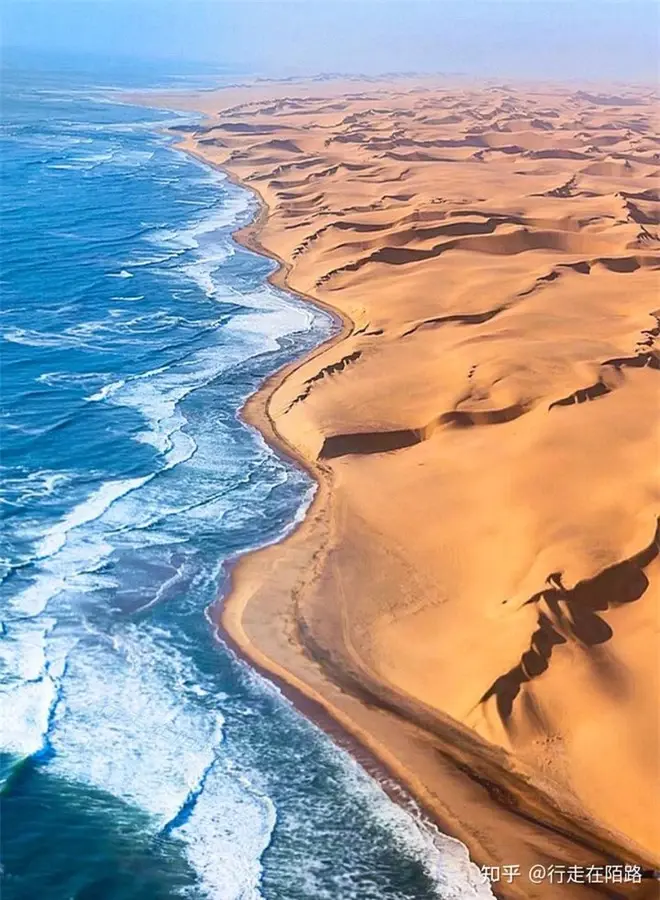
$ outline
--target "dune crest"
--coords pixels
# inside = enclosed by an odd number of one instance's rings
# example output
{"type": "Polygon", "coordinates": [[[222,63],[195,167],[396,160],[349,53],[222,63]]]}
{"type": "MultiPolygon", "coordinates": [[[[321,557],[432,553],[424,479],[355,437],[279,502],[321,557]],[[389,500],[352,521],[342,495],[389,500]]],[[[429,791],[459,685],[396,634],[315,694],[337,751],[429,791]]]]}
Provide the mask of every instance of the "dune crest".
{"type": "MultiPolygon", "coordinates": [[[[474,86],[402,79],[390,82],[267,83],[201,94],[184,101],[209,115],[203,129],[185,134],[182,145],[258,191],[268,212],[241,237],[284,263],[278,277],[293,289],[341,312],[345,327],[335,340],[278,376],[246,410],[273,442],[296,455],[321,482],[307,521],[290,539],[240,562],[223,624],[255,662],[293,683],[378,753],[448,829],[467,842],[476,861],[486,863],[638,861],[650,867],[660,856],[658,460],[660,204],[657,100],[649,88],[585,90],[547,86],[474,86]]],[[[551,898],[555,887],[522,883],[497,888],[504,897],[551,898]]],[[[603,897],[595,885],[564,885],[567,898],[603,897]]],[[[618,885],[616,897],[652,897],[655,886],[618,885]]]]}

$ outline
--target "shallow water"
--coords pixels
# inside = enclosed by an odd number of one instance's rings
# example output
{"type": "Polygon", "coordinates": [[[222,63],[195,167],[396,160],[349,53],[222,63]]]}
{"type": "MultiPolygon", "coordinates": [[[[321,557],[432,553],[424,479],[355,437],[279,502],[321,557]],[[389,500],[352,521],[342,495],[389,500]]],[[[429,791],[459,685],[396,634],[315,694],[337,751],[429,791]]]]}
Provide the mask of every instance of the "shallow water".
{"type": "MultiPolygon", "coordinates": [[[[465,898],[485,895],[463,849],[388,798],[380,786],[267,683],[215,640],[204,613],[227,577],[227,560],[281,536],[302,516],[314,489],[305,473],[275,455],[236,415],[246,397],[277,367],[322,341],[334,326],[325,314],[267,284],[271,263],[235,245],[230,234],[256,212],[250,195],[176,150],[158,128],[178,120],[174,113],[125,106],[98,89],[103,78],[69,70],[65,76],[21,70],[3,73],[3,168],[2,455],[3,495],[1,678],[4,899],[13,900],[206,898],[275,900],[465,898]]],[[[144,75],[131,71],[131,87],[166,82],[144,75]]]]}

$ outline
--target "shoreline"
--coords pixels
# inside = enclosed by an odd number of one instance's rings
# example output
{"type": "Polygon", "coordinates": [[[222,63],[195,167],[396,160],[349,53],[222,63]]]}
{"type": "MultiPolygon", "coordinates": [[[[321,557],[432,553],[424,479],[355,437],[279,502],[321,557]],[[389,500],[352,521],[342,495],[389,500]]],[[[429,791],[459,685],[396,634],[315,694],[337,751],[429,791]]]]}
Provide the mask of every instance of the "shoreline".
{"type": "MultiPolygon", "coordinates": [[[[259,240],[272,212],[265,195],[244,179],[250,172],[236,172],[199,149],[189,134],[177,146],[202,163],[221,170],[231,182],[251,192],[260,204],[254,220],[234,233],[234,240],[277,264],[267,279],[273,284],[331,313],[341,324],[339,332],[268,378],[239,411],[242,420],[259,431],[274,450],[297,462],[319,486],[303,520],[277,544],[244,554],[231,567],[228,592],[210,610],[220,631],[240,657],[277,684],[299,709],[337,740],[336,727],[358,753],[364,747],[379,769],[405,787],[431,822],[468,848],[471,860],[478,865],[510,864],[518,860],[502,853],[508,845],[526,853],[525,861],[544,859],[562,863],[639,862],[649,869],[651,856],[626,835],[596,819],[573,797],[560,791],[516,757],[454,719],[386,683],[376,681],[372,672],[355,660],[318,643],[299,607],[311,585],[304,577],[332,547],[334,521],[331,506],[334,473],[332,467],[292,446],[280,431],[270,407],[275,394],[302,367],[355,334],[355,325],[344,309],[338,309],[288,283],[293,266],[259,240]],[[500,841],[496,831],[508,832],[500,841]]],[[[655,886],[647,881],[639,887],[607,891],[576,888],[565,891],[568,897],[592,897],[596,892],[614,897],[651,897],[655,886]]],[[[526,892],[516,885],[494,886],[496,896],[504,898],[552,897],[552,885],[526,892]]]]}
{"type": "MultiPolygon", "coordinates": [[[[380,756],[366,745],[343,724],[337,720],[321,701],[313,698],[288,680],[255,661],[222,625],[221,618],[219,614],[217,618],[209,618],[217,640],[223,644],[251,669],[274,686],[299,714],[321,730],[339,749],[348,754],[367,775],[374,780],[390,801],[400,807],[415,821],[417,826],[428,831],[434,844],[437,836],[457,845],[465,854],[465,861],[476,867],[465,844],[448,832],[450,827],[439,820],[432,809],[425,808],[400,779],[396,771],[390,769],[380,756]]],[[[221,608],[227,593],[206,609],[211,614],[215,607],[221,608]]],[[[446,849],[436,844],[439,853],[444,854],[446,849]]],[[[231,569],[228,577],[231,583],[231,569]]]]}
{"type": "Polygon", "coordinates": [[[311,515],[321,488],[321,480],[316,468],[281,436],[267,410],[270,398],[283,382],[301,366],[345,339],[354,330],[354,323],[338,309],[292,289],[285,280],[291,265],[265,249],[258,239],[258,232],[268,218],[268,205],[258,190],[244,183],[226,168],[211,161],[190,147],[181,146],[186,140],[177,135],[174,146],[203,165],[221,172],[231,184],[250,193],[258,206],[252,221],[232,232],[232,238],[241,246],[273,262],[274,268],[265,279],[273,286],[316,306],[330,315],[340,329],[308,353],[293,360],[271,374],[256,391],[248,396],[238,412],[239,420],[258,431],[272,450],[302,468],[315,483],[315,492],[304,516],[284,535],[273,543],[241,553],[229,562],[226,583],[215,600],[204,610],[218,640],[226,644],[235,655],[260,675],[275,685],[299,713],[316,725],[336,744],[351,756],[378,784],[392,801],[414,816],[415,810],[410,808],[411,800],[420,815],[445,838],[464,848],[468,862],[476,867],[468,846],[457,836],[451,833],[451,822],[438,815],[437,810],[414,792],[397,766],[389,763],[371,744],[366,736],[355,731],[338,712],[291,674],[267,664],[247,638],[242,642],[228,621],[237,626],[240,621],[240,606],[237,612],[227,609],[237,593],[236,573],[243,561],[265,549],[276,548],[296,534],[311,515]]]}
{"type": "Polygon", "coordinates": [[[180,151],[223,173],[231,184],[250,192],[257,204],[257,212],[252,220],[232,233],[232,238],[241,246],[272,261],[276,266],[266,279],[272,285],[327,312],[339,327],[337,331],[316,347],[272,373],[257,390],[248,397],[238,412],[238,419],[259,432],[271,449],[307,472],[315,484],[315,494],[304,515],[286,534],[272,544],[241,553],[229,564],[226,585],[214,602],[207,607],[208,618],[215,630],[218,639],[255,671],[276,686],[299,713],[316,725],[337,745],[346,752],[375,780],[391,801],[400,806],[411,816],[422,815],[422,825],[435,827],[444,838],[456,843],[463,848],[470,863],[476,867],[465,844],[451,833],[451,824],[412,792],[396,767],[391,766],[367,741],[341,719],[322,699],[289,676],[265,664],[251,651],[251,643],[242,643],[225,620],[233,615],[227,608],[236,592],[236,570],[241,561],[266,548],[279,546],[301,529],[312,512],[321,486],[319,472],[282,437],[268,411],[269,400],[281,384],[301,366],[345,339],[354,329],[354,323],[338,309],[292,289],[285,280],[291,265],[265,249],[258,239],[258,231],[268,217],[269,211],[265,200],[257,190],[242,182],[224,167],[213,163],[192,149],[179,147],[180,151]]]}
{"type": "MultiPolygon", "coordinates": [[[[388,762],[382,748],[370,742],[367,735],[356,730],[339,711],[290,673],[267,662],[246,636],[244,641],[239,638],[241,607],[234,611],[238,585],[237,572],[242,562],[263,550],[280,546],[302,529],[314,510],[322,487],[320,471],[282,437],[267,410],[271,397],[290,375],[317,356],[341,342],[354,331],[355,325],[341,310],[291,288],[287,281],[290,264],[264,248],[257,236],[270,215],[268,205],[257,189],[243,182],[228,169],[211,161],[190,147],[180,146],[185,138],[175,144],[176,148],[204,165],[222,172],[231,184],[250,193],[258,206],[252,221],[232,232],[232,238],[241,246],[273,262],[274,268],[265,279],[268,283],[327,312],[339,329],[314,348],[272,373],[256,391],[248,396],[238,412],[240,421],[257,430],[271,449],[307,472],[315,485],[315,493],[303,517],[283,536],[272,544],[246,551],[230,561],[225,585],[214,602],[206,608],[207,617],[220,640],[240,659],[275,686],[300,714],[317,726],[340,748],[349,754],[356,762],[379,786],[389,798],[413,818],[421,816],[421,827],[437,829],[440,837],[462,847],[467,866],[472,866],[478,881],[478,867],[467,845],[452,830],[451,820],[438,815],[437,809],[416,793],[392,759],[388,762]]],[[[489,884],[491,895],[499,900],[500,896],[494,885],[489,884]]],[[[439,853],[445,853],[444,847],[437,847],[439,853]]],[[[437,836],[430,831],[434,843],[437,836]]]]}

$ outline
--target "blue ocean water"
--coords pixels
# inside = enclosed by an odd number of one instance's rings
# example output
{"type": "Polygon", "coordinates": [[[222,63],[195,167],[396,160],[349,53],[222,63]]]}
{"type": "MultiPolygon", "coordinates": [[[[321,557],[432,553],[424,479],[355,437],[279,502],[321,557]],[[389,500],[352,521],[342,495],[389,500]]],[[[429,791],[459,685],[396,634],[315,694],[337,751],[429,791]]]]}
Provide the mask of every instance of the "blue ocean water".
{"type": "Polygon", "coordinates": [[[270,372],[323,340],[334,326],[325,314],[266,283],[271,263],[235,245],[231,233],[256,212],[250,195],[179,152],[161,128],[183,120],[174,112],[130,107],[102,85],[139,87],[169,83],[150,71],[92,77],[73,68],[57,73],[15,69],[3,73],[2,198],[2,611],[0,669],[4,900],[157,900],[180,897],[225,900],[418,900],[488,896],[461,845],[443,837],[413,812],[393,803],[374,780],[215,638],[203,612],[216,596],[236,554],[281,537],[304,513],[314,487],[304,473],[272,452],[237,416],[242,404],[270,372]]]}

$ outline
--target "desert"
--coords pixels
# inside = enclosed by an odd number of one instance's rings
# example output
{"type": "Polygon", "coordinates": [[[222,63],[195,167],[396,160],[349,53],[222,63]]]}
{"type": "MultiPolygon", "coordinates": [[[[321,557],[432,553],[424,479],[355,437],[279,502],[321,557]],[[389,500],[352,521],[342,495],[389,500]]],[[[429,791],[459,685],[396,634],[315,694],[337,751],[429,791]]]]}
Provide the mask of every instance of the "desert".
{"type": "MultiPolygon", "coordinates": [[[[282,452],[294,456],[318,481],[317,495],[304,523],[283,543],[241,558],[233,574],[233,590],[218,613],[228,635],[252,661],[319,705],[382,760],[449,832],[465,842],[479,865],[633,863],[652,870],[660,854],[658,529],[658,283],[660,143],[655,92],[649,87],[479,83],[404,78],[261,82],[173,98],[171,104],[205,113],[202,123],[179,134],[182,148],[225,171],[260,197],[263,214],[237,237],[281,263],[272,279],[338,315],[337,335],[317,351],[271,378],[243,413],[282,452]]],[[[652,897],[656,884],[562,884],[562,897],[652,897]]],[[[558,886],[520,881],[492,886],[502,897],[554,897],[558,886]]]]}

